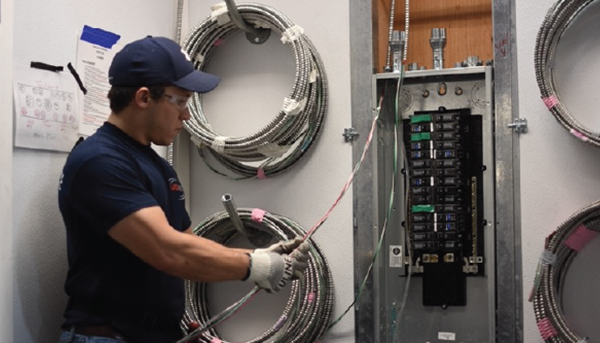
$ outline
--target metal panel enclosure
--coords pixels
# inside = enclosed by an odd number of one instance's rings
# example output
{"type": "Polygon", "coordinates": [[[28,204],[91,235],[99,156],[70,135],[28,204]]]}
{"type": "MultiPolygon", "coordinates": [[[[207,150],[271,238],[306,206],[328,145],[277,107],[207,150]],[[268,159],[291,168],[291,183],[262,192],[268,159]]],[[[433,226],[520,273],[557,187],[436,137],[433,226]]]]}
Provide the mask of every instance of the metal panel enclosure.
{"type": "Polygon", "coordinates": [[[375,337],[374,341],[387,343],[396,342],[417,343],[453,341],[466,343],[494,342],[496,337],[495,250],[495,202],[494,116],[492,66],[475,67],[405,72],[402,86],[398,82],[401,73],[378,74],[373,76],[372,104],[379,104],[379,119],[373,143],[373,175],[374,247],[381,236],[382,242],[373,276],[374,304],[375,337]],[[481,116],[482,150],[484,170],[482,174],[483,202],[483,221],[481,225],[483,236],[483,272],[466,277],[466,306],[423,306],[422,281],[419,266],[411,265],[411,274],[408,268],[409,263],[406,225],[407,189],[405,177],[402,173],[407,150],[403,148],[403,129],[396,128],[395,110],[403,120],[418,111],[435,111],[441,107],[452,109],[470,109],[471,115],[481,116]],[[394,146],[397,142],[399,147],[397,154],[398,163],[397,174],[394,175],[394,146]],[[382,97],[383,86],[397,93],[393,96],[382,97]],[[393,206],[389,206],[393,198],[393,206]],[[381,235],[385,227],[385,235],[381,235]]]}

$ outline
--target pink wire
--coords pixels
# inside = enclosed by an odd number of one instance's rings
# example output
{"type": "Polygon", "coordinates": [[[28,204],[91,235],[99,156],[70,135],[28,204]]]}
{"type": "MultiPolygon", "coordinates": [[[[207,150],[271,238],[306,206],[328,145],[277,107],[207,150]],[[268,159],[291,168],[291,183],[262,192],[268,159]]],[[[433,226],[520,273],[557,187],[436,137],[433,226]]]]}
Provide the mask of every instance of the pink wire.
{"type": "MultiPolygon", "coordinates": [[[[341,193],[327,212],[307,233],[304,237],[304,241],[305,240],[311,237],[316,231],[327,219],[330,215],[334,209],[339,203],[352,182],[355,175],[359,169],[359,165],[360,166],[364,160],[372,139],[376,125],[378,115],[373,119],[371,129],[367,138],[360,161],[355,167],[348,180],[342,189],[341,193]]],[[[383,100],[383,96],[379,103],[379,108],[381,105],[383,100]]]]}
{"type": "MultiPolygon", "coordinates": [[[[213,329],[230,319],[249,303],[259,292],[257,290],[257,292],[253,294],[237,309],[220,322],[212,326],[213,329]]],[[[209,329],[207,328],[198,328],[194,330],[194,332],[199,330],[198,335],[194,335],[193,337],[187,338],[188,339],[184,342],[194,342],[200,333],[205,331],[209,329]]],[[[210,343],[217,343],[222,341],[217,338],[219,337],[213,337],[213,338],[210,343]],[[218,341],[215,341],[216,338],[218,341]]]]}
{"type": "Polygon", "coordinates": [[[259,292],[256,292],[247,299],[240,307],[233,312],[226,318],[220,322],[214,325],[213,328],[218,326],[225,322],[235,315],[236,314],[250,302],[259,292]]]}
{"type": "MultiPolygon", "coordinates": [[[[352,182],[354,177],[360,166],[364,160],[369,147],[372,140],[378,117],[379,114],[373,119],[371,129],[367,138],[364,149],[359,162],[355,167],[337,199],[327,212],[307,233],[304,237],[303,240],[310,238],[316,231],[326,220],[335,208],[339,203],[352,182]]],[[[213,327],[217,327],[232,317],[243,308],[255,297],[258,292],[256,292],[246,301],[237,309],[226,318],[217,324],[213,325],[213,327]]],[[[310,300],[314,299],[314,294],[310,294],[312,295],[312,299],[309,294],[309,302],[310,300]]],[[[381,105],[383,100],[382,96],[379,103],[379,108],[381,105]]]]}

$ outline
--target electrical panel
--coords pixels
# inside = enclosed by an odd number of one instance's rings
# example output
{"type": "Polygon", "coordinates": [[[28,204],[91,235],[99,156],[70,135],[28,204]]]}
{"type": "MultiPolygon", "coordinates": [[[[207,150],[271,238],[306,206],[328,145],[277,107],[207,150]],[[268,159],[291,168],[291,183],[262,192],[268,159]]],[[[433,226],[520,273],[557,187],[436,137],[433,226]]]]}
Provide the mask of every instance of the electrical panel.
{"type": "Polygon", "coordinates": [[[405,72],[401,79],[401,73],[375,74],[373,85],[373,103],[378,105],[376,110],[379,116],[374,141],[374,188],[376,217],[384,254],[374,276],[374,289],[378,289],[376,325],[381,328],[377,342],[386,343],[433,342],[452,340],[468,343],[490,342],[495,339],[495,262],[494,239],[495,207],[494,126],[491,66],[405,72]]]}
{"type": "Polygon", "coordinates": [[[403,121],[404,137],[404,144],[407,149],[407,163],[405,167],[406,185],[408,190],[407,205],[408,214],[406,222],[413,265],[422,265],[416,271],[423,274],[423,306],[466,306],[466,274],[480,274],[479,264],[483,262],[482,226],[483,220],[479,209],[482,205],[482,192],[481,175],[484,167],[482,163],[481,115],[471,115],[470,109],[447,109],[442,107],[435,111],[416,112],[403,121]]]}

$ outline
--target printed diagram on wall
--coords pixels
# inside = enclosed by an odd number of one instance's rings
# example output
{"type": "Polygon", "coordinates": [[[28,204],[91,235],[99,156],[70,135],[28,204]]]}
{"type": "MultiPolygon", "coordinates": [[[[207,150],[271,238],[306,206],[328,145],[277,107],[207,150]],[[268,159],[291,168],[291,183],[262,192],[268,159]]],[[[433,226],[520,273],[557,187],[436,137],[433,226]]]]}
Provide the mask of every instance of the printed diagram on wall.
{"type": "Polygon", "coordinates": [[[70,74],[52,72],[34,69],[22,66],[18,66],[15,70],[14,95],[15,113],[15,146],[19,147],[48,150],[70,151],[77,139],[78,135],[77,97],[76,93],[78,89],[74,79],[70,74]]]}

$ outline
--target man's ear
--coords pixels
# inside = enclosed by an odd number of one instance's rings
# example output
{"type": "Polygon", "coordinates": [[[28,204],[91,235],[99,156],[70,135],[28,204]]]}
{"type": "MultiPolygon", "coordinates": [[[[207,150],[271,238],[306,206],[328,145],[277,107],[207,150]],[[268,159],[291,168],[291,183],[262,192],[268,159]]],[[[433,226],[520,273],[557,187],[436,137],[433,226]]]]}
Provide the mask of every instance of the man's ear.
{"type": "Polygon", "coordinates": [[[146,87],[141,87],[136,91],[134,101],[137,107],[141,109],[147,109],[150,104],[151,98],[149,89],[146,87]]]}

